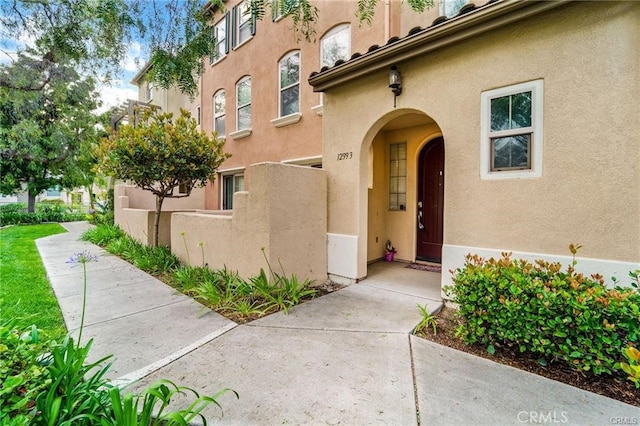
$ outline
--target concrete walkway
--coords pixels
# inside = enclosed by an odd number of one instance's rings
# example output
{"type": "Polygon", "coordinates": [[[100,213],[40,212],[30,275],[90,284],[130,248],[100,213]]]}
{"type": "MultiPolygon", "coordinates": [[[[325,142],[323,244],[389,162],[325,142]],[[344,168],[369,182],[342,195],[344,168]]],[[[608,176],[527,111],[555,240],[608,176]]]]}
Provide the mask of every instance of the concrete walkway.
{"type": "Polygon", "coordinates": [[[219,399],[225,414],[213,407],[206,409],[207,418],[217,424],[245,425],[306,424],[356,425],[369,424],[407,425],[509,424],[548,423],[584,425],[640,424],[639,408],[413,337],[409,333],[421,318],[416,303],[437,309],[439,301],[395,291],[364,281],[291,309],[288,315],[277,313],[245,325],[238,325],[207,309],[118,258],[105,253],[98,247],[78,240],[86,224],[64,223],[69,232],[40,239],[37,244],[69,329],[75,331],[78,327],[82,293],[82,267],[71,268],[64,260],[84,249],[100,255],[98,263],[88,263],[87,311],[83,339],[94,338],[92,353],[93,360],[111,353],[116,358],[110,376],[120,383],[141,379],[130,389],[140,389],[160,378],[166,378],[209,395],[227,387],[239,392],[239,401],[230,392],[219,399]]]}

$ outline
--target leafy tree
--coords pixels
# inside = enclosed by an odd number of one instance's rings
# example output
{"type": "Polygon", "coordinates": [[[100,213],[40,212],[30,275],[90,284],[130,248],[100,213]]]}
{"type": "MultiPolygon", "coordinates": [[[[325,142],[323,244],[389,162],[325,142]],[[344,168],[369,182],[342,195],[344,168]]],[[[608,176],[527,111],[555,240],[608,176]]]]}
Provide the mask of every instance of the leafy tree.
{"type": "Polygon", "coordinates": [[[103,113],[93,120],[97,122],[93,127],[87,128],[77,136],[79,140],[79,148],[73,159],[65,169],[65,172],[61,179],[60,185],[67,190],[72,190],[79,187],[84,187],[89,195],[90,207],[91,211],[96,211],[96,195],[94,192],[94,184],[106,186],[105,179],[97,173],[98,159],[96,152],[101,139],[110,135],[106,130],[108,127],[113,110],[110,110],[103,113]]]}
{"type": "MultiPolygon", "coordinates": [[[[193,96],[197,90],[197,80],[203,69],[203,59],[212,54],[213,44],[210,18],[213,10],[226,8],[223,0],[0,0],[0,49],[11,57],[10,51],[30,50],[30,55],[38,61],[42,79],[27,84],[19,85],[0,76],[0,86],[18,88],[25,90],[41,90],[48,78],[48,70],[56,64],[67,63],[81,72],[108,80],[117,73],[132,41],[137,40],[148,49],[145,53],[152,64],[147,77],[161,88],[178,87],[182,92],[193,96]],[[17,37],[34,41],[30,46],[19,45],[16,41],[17,37]]],[[[278,7],[278,14],[291,19],[293,30],[299,40],[314,41],[318,10],[316,5],[320,0],[251,0],[250,12],[260,19],[269,15],[274,7],[278,7]]],[[[372,23],[376,6],[382,0],[357,0],[359,18],[361,22],[372,23]]],[[[405,0],[414,11],[421,12],[434,5],[433,0],[405,0]]]]}
{"type": "Polygon", "coordinates": [[[120,126],[117,133],[112,133],[110,137],[103,140],[99,148],[100,164],[105,173],[133,183],[139,188],[152,192],[156,197],[153,245],[158,246],[159,221],[163,203],[166,198],[180,198],[189,196],[193,188],[205,186],[208,181],[213,182],[217,169],[230,155],[223,152],[224,142],[197,130],[197,124],[187,111],[181,110],[181,115],[174,120],[171,113],[161,113],[154,107],[141,113],[142,119],[136,126],[126,125],[120,126]],[[183,191],[174,191],[181,186],[183,191]]]}
{"type": "Polygon", "coordinates": [[[22,55],[10,66],[0,66],[0,73],[10,86],[0,86],[0,194],[12,194],[20,191],[26,183],[29,196],[28,207],[29,212],[34,211],[35,199],[37,194],[60,183],[66,169],[74,163],[81,141],[94,130],[95,118],[91,113],[97,106],[93,80],[89,78],[81,78],[76,71],[67,66],[55,64],[50,67],[47,79],[40,90],[25,90],[21,88],[32,85],[42,76],[38,60],[22,55]]]}
{"type": "Polygon", "coordinates": [[[28,91],[38,91],[43,89],[49,79],[50,71],[60,64],[65,64],[85,74],[108,79],[118,71],[121,63],[126,54],[128,43],[136,33],[134,30],[143,30],[142,21],[138,17],[139,10],[137,1],[120,0],[0,0],[0,38],[5,54],[12,58],[11,52],[18,54],[28,52],[40,74],[40,80],[31,79],[27,82],[22,82],[0,76],[0,87],[8,87],[28,91]],[[20,40],[27,40],[26,44],[20,40]]]}

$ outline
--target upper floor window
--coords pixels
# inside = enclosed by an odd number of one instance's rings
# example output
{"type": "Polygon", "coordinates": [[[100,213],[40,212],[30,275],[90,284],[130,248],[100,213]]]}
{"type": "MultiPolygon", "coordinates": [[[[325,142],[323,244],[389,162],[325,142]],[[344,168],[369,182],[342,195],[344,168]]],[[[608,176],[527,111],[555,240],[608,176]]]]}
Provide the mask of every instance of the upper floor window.
{"type": "Polygon", "coordinates": [[[271,4],[272,20],[276,21],[280,20],[283,16],[285,12],[285,8],[289,5],[288,4],[286,0],[272,0],[271,4]]]}
{"type": "Polygon", "coordinates": [[[255,27],[256,21],[254,13],[251,10],[250,0],[244,0],[232,9],[234,25],[234,32],[233,47],[239,46],[251,38],[255,33],[255,27]]]}
{"type": "Polygon", "coordinates": [[[542,175],[542,100],[543,84],[542,79],[507,87],[488,91],[482,93],[481,118],[481,175],[482,179],[503,178],[537,177],[542,175]]]}
{"type": "Polygon", "coordinates": [[[447,17],[452,17],[458,14],[459,10],[468,2],[465,0],[440,0],[440,15],[443,15],[447,17]]]}
{"type": "Polygon", "coordinates": [[[239,81],[236,86],[236,96],[237,118],[237,130],[247,129],[251,128],[251,77],[245,77],[239,81]]]}
{"type": "Polygon", "coordinates": [[[280,91],[279,100],[280,117],[300,112],[300,51],[295,51],[285,56],[279,63],[279,89],[280,91]]]}
{"type": "Polygon", "coordinates": [[[213,130],[217,133],[219,137],[225,137],[225,90],[220,90],[215,93],[213,98],[214,120],[214,126],[213,130]]]}
{"type": "Polygon", "coordinates": [[[329,31],[321,40],[321,67],[327,66],[330,67],[334,65],[337,60],[348,60],[350,55],[351,46],[350,45],[350,25],[340,25],[329,31]]]}
{"type": "Polygon", "coordinates": [[[212,31],[213,42],[214,44],[212,55],[210,57],[210,63],[214,63],[222,58],[228,53],[229,47],[229,41],[227,35],[227,30],[229,18],[228,12],[224,17],[213,26],[212,31]]]}
{"type": "Polygon", "coordinates": [[[150,82],[148,82],[147,85],[147,89],[146,98],[147,102],[152,101],[153,99],[153,84],[150,82]]]}

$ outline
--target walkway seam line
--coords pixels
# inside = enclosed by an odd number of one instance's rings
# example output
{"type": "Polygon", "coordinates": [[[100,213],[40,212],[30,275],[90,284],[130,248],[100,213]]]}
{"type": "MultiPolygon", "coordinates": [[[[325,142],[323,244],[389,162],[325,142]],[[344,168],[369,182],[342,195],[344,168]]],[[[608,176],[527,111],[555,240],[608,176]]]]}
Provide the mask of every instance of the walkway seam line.
{"type": "Polygon", "coordinates": [[[120,388],[121,389],[148,376],[175,361],[192,352],[238,326],[239,324],[232,322],[194,342],[175,352],[159,360],[139,369],[111,381],[111,384],[120,388]]]}
{"type": "Polygon", "coordinates": [[[277,329],[292,330],[317,331],[339,332],[358,333],[381,334],[398,334],[405,335],[410,333],[410,331],[399,331],[377,330],[359,330],[349,329],[327,328],[298,327],[290,326],[262,325],[248,323],[246,324],[242,324],[248,327],[277,329]]]}
{"type": "Polygon", "coordinates": [[[413,384],[414,395],[416,416],[417,426],[421,426],[420,415],[420,408],[419,403],[417,383],[414,358],[413,349],[411,338],[411,334],[409,334],[408,337],[409,348],[411,365],[411,369],[413,384]]]}
{"type": "MultiPolygon", "coordinates": [[[[111,318],[88,324],[85,324],[85,328],[89,328],[94,326],[129,317],[133,316],[158,309],[168,307],[180,303],[182,303],[189,300],[183,299],[163,304],[151,307],[141,310],[125,314],[111,318]]],[[[80,327],[75,327],[69,331],[75,331],[80,327]]]]}

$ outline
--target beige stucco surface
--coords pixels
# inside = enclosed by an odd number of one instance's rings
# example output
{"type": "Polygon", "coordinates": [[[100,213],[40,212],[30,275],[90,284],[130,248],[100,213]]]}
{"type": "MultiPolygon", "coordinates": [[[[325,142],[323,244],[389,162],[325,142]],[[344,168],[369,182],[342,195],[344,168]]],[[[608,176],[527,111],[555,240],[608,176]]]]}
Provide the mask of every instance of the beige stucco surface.
{"type": "Polygon", "coordinates": [[[237,271],[245,278],[259,274],[260,267],[268,271],[267,260],[277,273],[283,273],[282,267],[287,275],[295,274],[301,279],[308,279],[324,282],[326,278],[327,263],[326,258],[326,174],[323,170],[275,163],[262,163],[250,166],[248,173],[253,182],[251,190],[234,194],[234,209],[232,214],[200,213],[175,213],[172,217],[171,236],[172,250],[183,262],[198,266],[205,264],[214,269],[228,268],[237,271]]]}
{"type": "MultiPolygon", "coordinates": [[[[128,196],[128,208],[156,210],[156,196],[149,191],[143,190],[134,185],[115,185],[114,194],[116,199],[121,196],[128,196]]],[[[183,209],[202,209],[204,206],[204,188],[194,188],[189,197],[179,198],[165,198],[163,205],[163,211],[183,209]]]]}
{"type": "MultiPolygon", "coordinates": [[[[114,223],[119,226],[129,235],[146,245],[153,245],[154,225],[156,205],[156,196],[150,192],[131,185],[120,184],[115,186],[114,193],[115,204],[114,209],[114,223]]],[[[158,245],[171,246],[171,214],[176,211],[201,209],[204,205],[204,188],[195,188],[189,197],[179,198],[166,198],[163,203],[159,226],[158,245]]]]}
{"type": "MultiPolygon", "coordinates": [[[[392,212],[384,213],[384,198],[375,186],[384,186],[384,167],[375,159],[374,190],[368,189],[368,155],[371,142],[376,152],[395,139],[412,139],[410,152],[417,156],[419,146],[431,133],[414,127],[405,135],[379,132],[387,122],[403,114],[421,112],[435,121],[445,140],[445,171],[444,244],[550,254],[568,254],[568,243],[581,243],[583,257],[640,263],[640,104],[634,100],[640,98],[640,4],[632,2],[590,2],[563,6],[398,64],[403,76],[403,92],[394,111],[387,70],[377,71],[326,92],[323,122],[323,157],[329,180],[329,232],[359,236],[358,274],[366,275],[366,260],[378,256],[379,246],[367,240],[376,235],[389,237],[401,250],[415,251],[415,218],[410,209],[406,213],[406,225],[394,222],[392,212]],[[480,180],[480,105],[482,91],[539,79],[544,80],[543,169],[541,178],[493,180],[480,180]],[[337,161],[338,152],[354,152],[352,161],[337,161]],[[370,205],[385,214],[386,221],[373,216],[370,205]]],[[[415,160],[409,162],[409,207],[415,203],[415,160]]]]}

